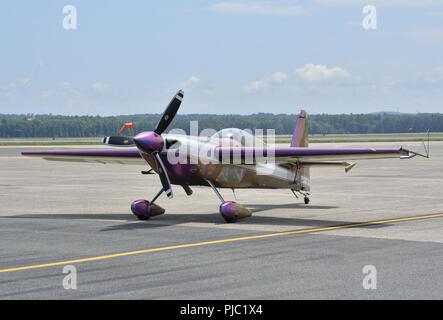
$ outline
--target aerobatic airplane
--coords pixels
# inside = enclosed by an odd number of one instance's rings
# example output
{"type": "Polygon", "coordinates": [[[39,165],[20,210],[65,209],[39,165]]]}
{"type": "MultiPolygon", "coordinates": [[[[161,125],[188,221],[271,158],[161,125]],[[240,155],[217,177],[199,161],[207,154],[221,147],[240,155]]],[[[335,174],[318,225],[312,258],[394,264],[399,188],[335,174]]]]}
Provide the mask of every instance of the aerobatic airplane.
{"type": "Polygon", "coordinates": [[[243,130],[237,129],[225,129],[218,132],[211,137],[200,137],[183,135],[163,134],[173,120],[180,106],[184,96],[183,91],[179,91],[168,105],[154,131],[142,132],[133,138],[118,136],[102,138],[105,145],[129,148],[106,148],[94,150],[59,150],[35,152],[22,152],[24,156],[38,157],[54,161],[130,164],[148,164],[151,169],[141,174],[158,174],[163,188],[149,201],[143,199],[135,200],[131,205],[131,210],[138,219],[145,220],[162,214],[166,211],[155,203],[163,192],[169,199],[173,197],[172,185],[180,185],[189,197],[193,193],[191,186],[210,186],[221,202],[219,212],[226,222],[233,222],[251,216],[251,211],[237,202],[225,200],[217,189],[222,188],[229,188],[233,190],[241,188],[286,189],[292,191],[296,197],[303,195],[305,204],[309,204],[310,178],[310,168],[327,166],[344,167],[346,173],[355,166],[354,160],[395,158],[408,159],[417,156],[429,157],[429,144],[425,155],[402,148],[383,149],[365,148],[308,148],[308,128],[306,111],[301,111],[295,123],[295,127],[289,147],[279,147],[267,145],[257,137],[243,130]]]}

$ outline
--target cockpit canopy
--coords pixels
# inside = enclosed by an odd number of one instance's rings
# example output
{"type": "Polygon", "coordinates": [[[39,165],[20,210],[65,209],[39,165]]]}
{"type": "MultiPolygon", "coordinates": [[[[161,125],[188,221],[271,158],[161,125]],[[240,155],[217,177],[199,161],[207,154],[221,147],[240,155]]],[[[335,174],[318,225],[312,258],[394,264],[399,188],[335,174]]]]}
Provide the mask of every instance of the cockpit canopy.
{"type": "Polygon", "coordinates": [[[219,146],[230,147],[262,147],[266,145],[261,139],[256,137],[252,135],[250,131],[243,130],[236,128],[229,128],[218,131],[210,138],[210,142],[219,146]]]}

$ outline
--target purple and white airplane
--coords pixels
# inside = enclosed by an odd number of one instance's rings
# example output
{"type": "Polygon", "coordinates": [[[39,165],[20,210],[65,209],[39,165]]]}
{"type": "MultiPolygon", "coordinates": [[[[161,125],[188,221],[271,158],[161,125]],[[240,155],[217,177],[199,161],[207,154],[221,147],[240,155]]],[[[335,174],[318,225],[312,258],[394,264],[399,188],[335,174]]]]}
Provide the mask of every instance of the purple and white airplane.
{"type": "Polygon", "coordinates": [[[190,186],[206,186],[212,188],[221,202],[219,212],[226,222],[234,222],[252,215],[250,210],[235,201],[226,201],[219,192],[217,188],[229,188],[233,190],[241,188],[284,189],[291,190],[298,199],[298,194],[303,195],[305,204],[309,204],[310,178],[310,168],[328,166],[334,167],[341,166],[347,172],[355,166],[352,160],[394,158],[407,159],[417,156],[429,157],[428,148],[425,155],[402,148],[390,149],[358,148],[308,148],[308,135],[307,114],[302,110],[295,123],[295,129],[289,147],[282,148],[265,144],[262,140],[243,130],[237,129],[225,129],[218,132],[211,137],[200,137],[164,133],[176,115],[184,96],[183,91],[179,91],[168,105],[154,131],[142,132],[133,138],[118,136],[103,138],[103,144],[119,147],[125,146],[129,148],[99,149],[95,150],[85,149],[58,150],[38,152],[22,152],[24,156],[38,157],[54,161],[130,164],[148,164],[151,169],[142,174],[159,174],[162,188],[150,202],[143,199],[135,200],[131,205],[131,211],[141,220],[146,220],[152,217],[164,214],[165,210],[155,203],[163,191],[169,198],[173,198],[172,185],[180,185],[189,197],[193,193],[190,186]]]}

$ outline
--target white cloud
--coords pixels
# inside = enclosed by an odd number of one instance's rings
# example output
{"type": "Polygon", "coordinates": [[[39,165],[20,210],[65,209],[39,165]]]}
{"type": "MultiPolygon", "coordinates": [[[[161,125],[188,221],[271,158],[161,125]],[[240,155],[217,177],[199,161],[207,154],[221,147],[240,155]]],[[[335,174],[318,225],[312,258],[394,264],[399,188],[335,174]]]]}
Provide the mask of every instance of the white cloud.
{"type": "Polygon", "coordinates": [[[266,87],[267,85],[266,81],[264,80],[256,80],[258,81],[254,81],[244,87],[244,90],[249,93],[257,92],[258,91],[266,87]]]}
{"type": "Polygon", "coordinates": [[[215,95],[216,91],[213,85],[209,84],[202,80],[199,76],[193,75],[191,77],[184,82],[180,83],[179,86],[180,87],[186,92],[190,92],[196,90],[199,94],[208,96],[215,95]]]}
{"type": "Polygon", "coordinates": [[[191,76],[185,83],[184,86],[187,87],[185,86],[190,86],[195,85],[201,83],[201,79],[199,77],[195,76],[191,76]]]}
{"type": "Polygon", "coordinates": [[[275,72],[271,77],[272,81],[277,82],[275,83],[280,83],[285,81],[289,78],[288,77],[284,72],[275,72]]]}
{"type": "Polygon", "coordinates": [[[316,64],[318,65],[312,64],[306,64],[304,67],[296,69],[295,74],[302,79],[309,82],[318,82],[337,79],[341,78],[345,78],[349,77],[349,73],[344,69],[336,66],[328,68],[326,65],[316,64]]]}
{"type": "Polygon", "coordinates": [[[97,82],[93,84],[92,87],[93,90],[98,93],[102,93],[106,91],[110,88],[110,85],[103,83],[99,82],[97,82]]]}
{"type": "Polygon", "coordinates": [[[297,15],[304,14],[306,11],[304,7],[300,5],[288,4],[279,4],[274,2],[268,1],[224,1],[211,5],[209,8],[210,11],[221,13],[235,14],[254,15],[286,16],[293,16],[297,15]]]}
{"type": "Polygon", "coordinates": [[[194,75],[192,76],[184,82],[183,81],[180,85],[181,88],[185,90],[189,90],[193,88],[202,83],[202,81],[200,78],[200,77],[194,75]]]}
{"type": "Polygon", "coordinates": [[[244,91],[248,93],[253,93],[261,90],[267,87],[272,84],[280,84],[286,81],[287,81],[288,77],[284,72],[279,71],[274,73],[269,77],[262,79],[254,81],[244,87],[244,91]]]}
{"type": "MultiPolygon", "coordinates": [[[[290,77],[286,73],[281,71],[275,72],[268,77],[254,81],[244,86],[243,89],[246,93],[254,93],[269,88],[275,88],[282,87],[283,85],[300,87],[300,81],[312,86],[312,85],[319,86],[317,84],[350,78],[350,73],[344,69],[338,66],[330,67],[320,64],[306,64],[306,65],[295,70],[294,76],[290,77]]],[[[356,81],[355,77],[351,80],[356,81]]]]}

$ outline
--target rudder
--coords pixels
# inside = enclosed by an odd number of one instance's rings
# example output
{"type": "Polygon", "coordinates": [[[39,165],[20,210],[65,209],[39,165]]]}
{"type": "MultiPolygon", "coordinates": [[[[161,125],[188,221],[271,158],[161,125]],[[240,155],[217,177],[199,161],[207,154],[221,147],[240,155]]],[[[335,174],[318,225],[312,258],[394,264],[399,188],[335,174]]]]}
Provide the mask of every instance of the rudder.
{"type": "Polygon", "coordinates": [[[301,111],[297,119],[295,124],[295,128],[292,137],[290,147],[308,147],[308,124],[307,115],[306,111],[302,110],[301,111]]]}

